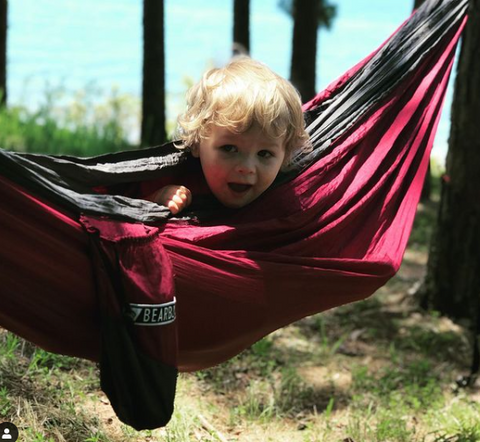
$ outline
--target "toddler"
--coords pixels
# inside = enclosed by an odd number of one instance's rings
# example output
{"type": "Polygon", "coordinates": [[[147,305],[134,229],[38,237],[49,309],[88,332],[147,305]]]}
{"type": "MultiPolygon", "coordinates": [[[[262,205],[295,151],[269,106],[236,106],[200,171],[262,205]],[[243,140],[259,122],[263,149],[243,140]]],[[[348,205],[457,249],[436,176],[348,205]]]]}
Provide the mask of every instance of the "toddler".
{"type": "MultiPolygon", "coordinates": [[[[189,149],[194,157],[199,158],[205,179],[213,195],[225,206],[231,208],[241,208],[258,198],[270,187],[280,170],[290,166],[294,152],[310,149],[309,137],[305,130],[300,96],[291,83],[276,74],[263,64],[247,57],[238,57],[222,68],[210,70],[203,76],[202,80],[191,88],[187,95],[187,109],[178,119],[178,138],[177,147],[189,149]]],[[[166,185],[146,198],[151,201],[167,206],[173,214],[179,213],[192,202],[192,193],[183,185],[166,185]]]]}

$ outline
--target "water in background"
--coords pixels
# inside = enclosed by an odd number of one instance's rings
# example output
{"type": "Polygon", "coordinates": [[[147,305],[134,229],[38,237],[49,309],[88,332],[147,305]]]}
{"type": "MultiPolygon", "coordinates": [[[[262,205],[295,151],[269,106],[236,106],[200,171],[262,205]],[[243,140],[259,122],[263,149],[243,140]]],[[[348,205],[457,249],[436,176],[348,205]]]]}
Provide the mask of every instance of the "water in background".
{"type": "MultiPolygon", "coordinates": [[[[8,79],[9,101],[26,103],[33,107],[44,94],[46,86],[62,85],[71,92],[93,84],[107,94],[114,85],[121,92],[141,97],[142,41],[142,0],[14,0],[9,2],[8,79]]],[[[183,107],[183,97],[190,83],[198,80],[206,68],[224,64],[230,57],[231,45],[233,0],[165,0],[166,52],[166,82],[169,120],[173,120],[183,107]]],[[[410,15],[413,0],[398,0],[389,3],[386,9],[384,0],[332,0],[339,8],[331,31],[322,30],[319,34],[317,86],[320,90],[375,49],[410,15]]],[[[291,48],[292,20],[278,8],[278,0],[251,0],[251,55],[264,62],[281,75],[288,78],[291,48]]],[[[452,87],[451,86],[437,136],[434,154],[441,159],[445,156],[449,125],[449,111],[452,87]]]]}

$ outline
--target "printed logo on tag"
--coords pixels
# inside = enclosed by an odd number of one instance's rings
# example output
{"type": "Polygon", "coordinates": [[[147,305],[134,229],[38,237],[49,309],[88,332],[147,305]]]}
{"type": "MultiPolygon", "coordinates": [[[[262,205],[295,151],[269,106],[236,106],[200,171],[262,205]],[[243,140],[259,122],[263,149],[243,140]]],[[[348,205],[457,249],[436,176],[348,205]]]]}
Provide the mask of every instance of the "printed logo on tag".
{"type": "Polygon", "coordinates": [[[132,312],[132,318],[135,325],[152,326],[159,326],[169,324],[175,321],[176,317],[175,306],[176,300],[174,297],[174,300],[170,302],[161,304],[142,304],[130,303],[130,307],[132,312]]]}

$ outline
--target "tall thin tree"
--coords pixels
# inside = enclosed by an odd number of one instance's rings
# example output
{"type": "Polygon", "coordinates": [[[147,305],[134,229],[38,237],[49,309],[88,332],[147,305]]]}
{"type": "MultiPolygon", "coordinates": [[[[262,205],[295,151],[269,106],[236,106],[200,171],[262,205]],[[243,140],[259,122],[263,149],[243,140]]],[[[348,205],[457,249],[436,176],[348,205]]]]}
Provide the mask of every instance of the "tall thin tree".
{"type": "Polygon", "coordinates": [[[8,17],[7,19],[8,11],[8,0],[0,0],[0,95],[0,106],[5,105],[7,98],[7,29],[8,17]]]}
{"type": "Polygon", "coordinates": [[[426,304],[438,311],[454,318],[472,319],[480,325],[480,156],[480,137],[478,127],[478,117],[480,110],[480,0],[470,0],[468,21],[463,37],[456,78],[451,117],[451,125],[448,152],[436,228],[432,241],[425,284],[426,304]]]}
{"type": "Polygon", "coordinates": [[[233,44],[233,55],[236,55],[240,53],[250,53],[250,0],[234,0],[234,11],[233,44]]]}
{"type": "Polygon", "coordinates": [[[299,91],[304,102],[312,98],[316,92],[316,68],[318,33],[318,29],[322,27],[330,28],[334,17],[336,13],[336,7],[330,4],[325,0],[281,0],[279,4],[281,8],[288,12],[294,18],[294,27],[293,31],[290,79],[299,91]]]}
{"type": "Polygon", "coordinates": [[[163,143],[166,139],[165,118],[165,62],[164,39],[164,0],[144,0],[143,19],[143,77],[142,100],[142,111],[141,144],[150,146],[163,143]]]}

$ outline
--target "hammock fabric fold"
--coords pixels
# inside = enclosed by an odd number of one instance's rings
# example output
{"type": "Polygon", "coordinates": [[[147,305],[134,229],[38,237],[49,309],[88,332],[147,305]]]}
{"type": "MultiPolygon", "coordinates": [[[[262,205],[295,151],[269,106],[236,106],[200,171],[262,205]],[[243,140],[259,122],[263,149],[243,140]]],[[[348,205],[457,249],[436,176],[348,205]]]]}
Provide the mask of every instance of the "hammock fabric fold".
{"type": "Polygon", "coordinates": [[[155,360],[183,371],[202,369],[225,361],[272,331],[308,315],[368,297],[393,276],[400,266],[421,191],[458,40],[466,20],[467,0],[429,0],[377,50],[305,105],[305,116],[315,151],[302,158],[297,168],[278,177],[272,188],[249,206],[235,211],[221,207],[208,195],[194,199],[194,204],[179,218],[172,217],[166,208],[141,199],[147,189],[173,177],[195,177],[201,173],[197,160],[170,145],[85,159],[71,157],[13,153],[0,150],[0,325],[51,351],[100,361],[102,350],[100,331],[106,296],[95,294],[122,292],[117,314],[126,305],[133,322],[134,343],[155,360]]]}

